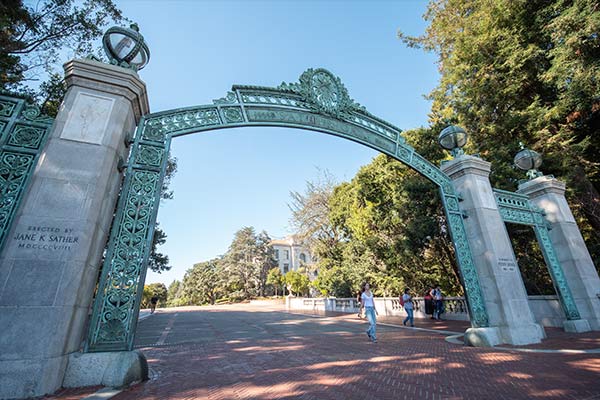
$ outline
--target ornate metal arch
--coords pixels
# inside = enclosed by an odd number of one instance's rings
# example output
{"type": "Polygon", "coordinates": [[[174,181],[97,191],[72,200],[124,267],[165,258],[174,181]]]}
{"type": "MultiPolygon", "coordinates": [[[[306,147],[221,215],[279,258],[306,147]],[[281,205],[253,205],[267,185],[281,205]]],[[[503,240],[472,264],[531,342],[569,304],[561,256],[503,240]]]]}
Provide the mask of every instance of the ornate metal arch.
{"type": "Polygon", "coordinates": [[[340,79],[324,69],[309,69],[303,73],[297,83],[283,83],[277,87],[235,86],[223,98],[214,100],[213,104],[149,114],[141,120],[133,142],[124,183],[96,298],[87,343],[87,351],[127,350],[132,348],[139,307],[159,202],[160,190],[164,176],[171,139],[175,137],[209,130],[250,126],[270,126],[299,128],[327,133],[361,143],[397,159],[437,185],[440,190],[467,297],[472,324],[476,327],[488,327],[488,317],[483,296],[467,239],[458,197],[448,176],[420,155],[404,141],[400,129],[368,112],[351,98],[340,79]]]}
{"type": "Polygon", "coordinates": [[[530,202],[529,198],[526,195],[497,189],[493,190],[500,213],[505,223],[509,222],[533,227],[537,239],[557,293],[562,307],[568,320],[576,320],[581,318],[577,306],[567,282],[564,272],[555,251],[549,235],[548,221],[546,220],[544,211],[530,202]]]}

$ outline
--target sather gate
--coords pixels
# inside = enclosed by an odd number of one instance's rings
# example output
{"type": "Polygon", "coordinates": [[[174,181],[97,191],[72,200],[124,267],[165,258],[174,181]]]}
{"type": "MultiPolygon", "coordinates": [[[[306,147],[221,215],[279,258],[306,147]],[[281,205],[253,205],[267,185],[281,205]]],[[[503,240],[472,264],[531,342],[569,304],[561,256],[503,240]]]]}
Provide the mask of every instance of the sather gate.
{"type": "Polygon", "coordinates": [[[339,79],[324,69],[309,69],[302,74],[298,83],[283,84],[275,88],[250,86],[233,86],[231,92],[211,104],[150,114],[143,117],[136,132],[127,168],[126,178],[110,240],[94,310],[88,341],[88,351],[128,350],[132,348],[136,323],[160,196],[171,140],[179,136],[211,130],[251,126],[264,126],[298,128],[331,134],[361,143],[397,159],[427,178],[439,187],[464,284],[473,327],[486,327],[490,324],[466,235],[458,197],[448,176],[416,152],[401,136],[401,130],[369,113],[350,98],[346,89],[339,79]]]}
{"type": "Polygon", "coordinates": [[[0,98],[0,279],[0,326],[6,327],[0,342],[0,399],[43,395],[64,386],[125,384],[144,375],[143,367],[132,373],[133,365],[143,366],[142,356],[132,351],[137,320],[171,139],[181,136],[211,130],[245,127],[286,127],[322,132],[355,141],[393,157],[438,186],[465,291],[472,328],[465,333],[465,341],[472,345],[540,343],[545,331],[533,317],[504,222],[533,225],[565,317],[564,328],[571,331],[600,330],[600,280],[564,197],[564,183],[543,175],[521,185],[517,193],[494,190],[489,183],[490,164],[476,156],[460,155],[438,168],[418,154],[404,139],[400,129],[373,115],[351,99],[340,79],[323,68],[305,70],[296,83],[283,83],[277,87],[233,86],[226,96],[206,105],[149,114],[145,84],[133,70],[92,60],[73,60],[65,65],[68,93],[54,124],[25,107],[24,101],[10,97],[0,98]],[[87,314],[96,288],[91,317],[87,314]]]}

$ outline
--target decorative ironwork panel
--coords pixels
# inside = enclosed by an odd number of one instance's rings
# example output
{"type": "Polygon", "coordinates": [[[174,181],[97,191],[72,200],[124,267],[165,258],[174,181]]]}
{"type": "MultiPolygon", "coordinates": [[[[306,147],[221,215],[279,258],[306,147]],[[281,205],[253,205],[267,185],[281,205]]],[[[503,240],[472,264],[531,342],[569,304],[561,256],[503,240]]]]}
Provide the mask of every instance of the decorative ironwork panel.
{"type": "Polygon", "coordinates": [[[41,115],[39,109],[26,103],[24,99],[2,95],[0,95],[0,251],[4,243],[29,182],[40,153],[46,141],[53,122],[51,118],[41,115]]]}
{"type": "Polygon", "coordinates": [[[465,291],[471,322],[474,327],[485,327],[489,326],[489,319],[482,290],[479,282],[479,278],[474,263],[463,220],[463,216],[461,212],[452,211],[448,205],[447,197],[448,193],[441,191],[448,225],[451,237],[455,248],[455,252],[461,274],[461,278],[465,291]]]}
{"type": "Polygon", "coordinates": [[[533,226],[538,224],[546,226],[545,215],[543,211],[531,203],[526,195],[506,191],[497,189],[494,189],[494,195],[501,215],[504,221],[514,223],[533,226]]]}
{"type": "Polygon", "coordinates": [[[39,149],[41,143],[44,138],[46,133],[46,129],[44,128],[35,127],[23,125],[16,125],[12,131],[9,135],[7,144],[14,146],[20,146],[33,149],[39,149]]]}
{"type": "Polygon", "coordinates": [[[538,207],[532,204],[526,195],[495,189],[494,193],[499,209],[501,215],[504,221],[518,224],[532,226],[534,230],[554,286],[566,316],[568,320],[580,319],[580,315],[564,274],[562,267],[557,257],[552,243],[549,237],[548,230],[549,223],[546,221],[544,211],[538,207]]]}
{"type": "Polygon", "coordinates": [[[550,274],[551,275],[553,284],[557,293],[566,316],[568,320],[576,320],[581,318],[573,296],[567,282],[561,265],[556,255],[553,244],[550,239],[547,227],[542,225],[536,225],[534,229],[550,274]]]}
{"type": "Polygon", "coordinates": [[[158,135],[146,136],[143,128],[149,126],[142,123],[136,132],[115,219],[111,231],[108,250],[102,269],[102,274],[95,301],[86,347],[87,351],[119,351],[132,349],[139,308],[160,198],[160,192],[166,167],[170,137],[165,138],[158,135]]]}
{"type": "Polygon", "coordinates": [[[173,110],[146,115],[138,127],[113,228],[89,331],[87,347],[88,351],[127,350],[132,348],[134,334],[159,200],[159,193],[166,168],[168,150],[173,137],[210,130],[244,126],[271,126],[300,128],[328,133],[364,144],[393,157],[425,176],[440,188],[468,301],[472,324],[478,327],[488,326],[488,319],[483,296],[467,239],[457,196],[450,180],[443,172],[417,153],[405,142],[400,129],[385,121],[374,116],[349,97],[347,90],[339,79],[324,69],[308,69],[300,78],[298,83],[283,83],[275,88],[251,86],[233,86],[226,96],[208,105],[173,110]],[[139,182],[143,175],[145,184],[139,182]]]}

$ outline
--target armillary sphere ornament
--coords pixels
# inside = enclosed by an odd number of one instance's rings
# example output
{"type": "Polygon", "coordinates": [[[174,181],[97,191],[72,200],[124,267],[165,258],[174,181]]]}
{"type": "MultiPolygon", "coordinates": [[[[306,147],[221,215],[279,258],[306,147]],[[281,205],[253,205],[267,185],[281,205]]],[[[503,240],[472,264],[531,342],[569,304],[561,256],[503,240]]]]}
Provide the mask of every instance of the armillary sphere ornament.
{"type": "Polygon", "coordinates": [[[143,36],[139,32],[139,27],[135,23],[130,25],[130,28],[116,27],[112,27],[107,30],[103,37],[103,46],[111,64],[117,65],[137,71],[145,67],[149,61],[150,53],[147,45],[144,40],[143,36]]]}
{"type": "Polygon", "coordinates": [[[515,156],[513,161],[515,166],[524,171],[527,171],[527,176],[529,179],[533,179],[544,175],[538,170],[542,163],[542,156],[538,153],[536,151],[525,148],[524,143],[519,143],[521,149],[515,156]]]}
{"type": "Polygon", "coordinates": [[[441,147],[451,152],[454,158],[464,154],[462,148],[466,145],[468,137],[467,132],[462,128],[455,125],[451,125],[442,130],[438,138],[438,142],[441,147]]]}

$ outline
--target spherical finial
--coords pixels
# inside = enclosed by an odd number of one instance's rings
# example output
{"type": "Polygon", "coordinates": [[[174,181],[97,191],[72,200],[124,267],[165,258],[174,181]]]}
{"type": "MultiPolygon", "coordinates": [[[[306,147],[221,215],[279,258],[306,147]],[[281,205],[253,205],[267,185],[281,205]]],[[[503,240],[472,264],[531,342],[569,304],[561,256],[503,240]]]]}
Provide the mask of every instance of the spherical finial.
{"type": "Polygon", "coordinates": [[[454,157],[464,154],[462,148],[466,145],[468,137],[466,131],[462,128],[455,125],[451,125],[442,130],[438,138],[438,142],[442,148],[450,151],[454,157]]]}
{"type": "Polygon", "coordinates": [[[531,179],[543,175],[538,169],[542,163],[542,158],[540,154],[535,151],[525,148],[524,145],[520,142],[521,149],[516,155],[513,162],[515,166],[522,170],[527,171],[527,176],[531,179]]]}
{"type": "Polygon", "coordinates": [[[150,53],[142,35],[139,32],[139,28],[137,24],[133,23],[130,28],[112,27],[107,30],[103,37],[103,43],[104,49],[111,63],[117,65],[136,70],[139,70],[146,66],[150,57],[150,53]]]}

